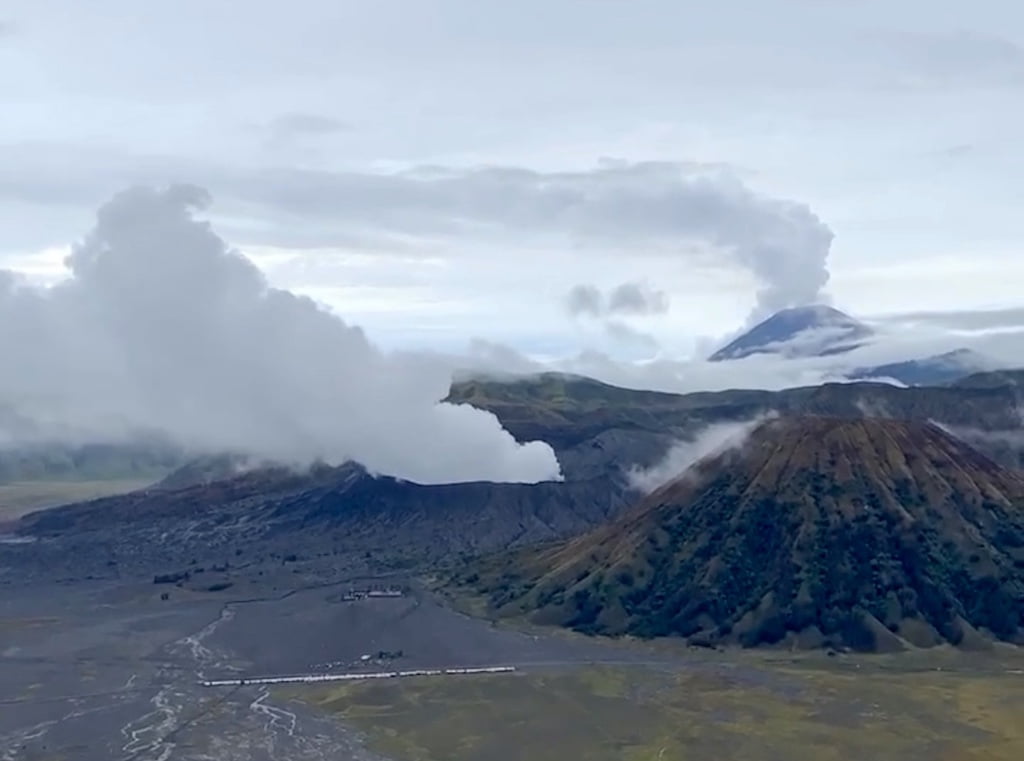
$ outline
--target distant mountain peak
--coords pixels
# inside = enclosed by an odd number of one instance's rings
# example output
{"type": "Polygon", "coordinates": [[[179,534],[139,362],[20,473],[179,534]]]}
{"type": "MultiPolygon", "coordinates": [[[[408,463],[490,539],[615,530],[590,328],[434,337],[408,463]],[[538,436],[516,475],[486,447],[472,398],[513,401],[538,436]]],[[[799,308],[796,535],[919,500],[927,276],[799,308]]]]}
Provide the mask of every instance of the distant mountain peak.
{"type": "Polygon", "coordinates": [[[854,350],[873,334],[871,328],[839,310],[829,306],[818,304],[784,309],[772,315],[710,356],[709,361],[722,361],[739,359],[756,354],[773,354],[788,357],[826,356],[854,350]]]}

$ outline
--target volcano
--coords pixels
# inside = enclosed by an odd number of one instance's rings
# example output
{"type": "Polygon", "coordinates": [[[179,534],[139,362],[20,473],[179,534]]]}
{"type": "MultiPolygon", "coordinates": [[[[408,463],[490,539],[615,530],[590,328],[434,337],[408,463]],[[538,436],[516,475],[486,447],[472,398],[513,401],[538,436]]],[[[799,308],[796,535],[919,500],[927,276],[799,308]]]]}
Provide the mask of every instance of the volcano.
{"type": "Polygon", "coordinates": [[[772,315],[710,356],[708,360],[714,362],[740,359],[757,354],[773,354],[791,358],[802,357],[825,356],[847,352],[857,348],[874,334],[869,327],[837,309],[822,304],[785,309],[772,315]]]}
{"type": "Polygon", "coordinates": [[[887,420],[804,417],[771,421],[758,427],[742,447],[705,459],[678,478],[662,486],[612,522],[564,544],[503,554],[484,563],[470,578],[498,615],[527,615],[539,623],[564,625],[591,634],[685,637],[695,644],[787,645],[879,650],[950,643],[1024,642],[1024,475],[1003,468],[930,423],[887,420]]]}

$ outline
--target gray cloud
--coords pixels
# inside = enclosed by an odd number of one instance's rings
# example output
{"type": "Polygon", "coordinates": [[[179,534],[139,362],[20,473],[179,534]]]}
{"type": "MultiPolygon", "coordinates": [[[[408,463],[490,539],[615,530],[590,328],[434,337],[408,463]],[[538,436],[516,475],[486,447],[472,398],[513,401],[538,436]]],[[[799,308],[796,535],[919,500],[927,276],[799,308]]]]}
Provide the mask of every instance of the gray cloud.
{"type": "Polygon", "coordinates": [[[479,480],[534,481],[557,478],[560,470],[550,447],[542,443],[518,444],[493,415],[468,407],[438,403],[448,392],[451,373],[445,364],[427,357],[383,354],[360,331],[302,297],[268,286],[256,266],[226,246],[207,223],[193,217],[210,199],[199,187],[180,185],[161,190],[140,187],[120,193],[100,209],[94,229],[74,248],[68,259],[71,278],[48,290],[26,287],[8,273],[0,273],[0,350],[6,369],[0,378],[0,400],[46,435],[64,437],[73,432],[87,439],[158,429],[185,446],[202,451],[235,451],[289,461],[355,459],[372,470],[423,482],[479,480]]]}
{"type": "Polygon", "coordinates": [[[282,170],[268,173],[259,181],[233,189],[246,200],[293,213],[329,214],[337,221],[348,221],[397,233],[444,236],[471,235],[485,229],[494,234],[568,236],[582,246],[619,250],[626,246],[642,246],[645,252],[745,268],[759,281],[756,315],[765,315],[786,307],[819,302],[828,279],[827,261],[833,234],[804,204],[759,196],[727,172],[708,173],[665,161],[604,166],[584,172],[541,172],[517,168],[488,168],[464,170],[437,168],[385,175],[282,170]]]}
{"type": "MultiPolygon", "coordinates": [[[[321,171],[292,168],[253,170],[153,158],[145,160],[88,153],[78,158],[65,150],[62,157],[25,144],[0,148],[0,199],[46,203],[67,202],[126,184],[159,183],[186,177],[209,188],[220,200],[219,210],[235,219],[242,213],[258,219],[256,243],[295,246],[351,245],[353,239],[385,249],[393,243],[409,246],[409,239],[466,244],[482,240],[533,241],[563,248],[567,240],[578,249],[624,256],[632,249],[647,255],[674,257],[696,264],[747,269],[759,283],[753,319],[789,306],[821,302],[829,276],[827,265],[833,233],[805,204],[758,195],[729,172],[673,162],[608,162],[587,171],[547,172],[515,167],[454,168],[433,166],[392,173],[321,171]]],[[[228,229],[242,241],[255,234],[253,224],[228,229]]]]}
{"type": "Polygon", "coordinates": [[[665,291],[655,290],[642,283],[629,282],[618,285],[610,294],[608,300],[608,312],[615,314],[629,314],[638,315],[663,314],[669,310],[669,299],[665,291]]]}
{"type": "Polygon", "coordinates": [[[595,286],[586,284],[579,284],[570,289],[565,302],[567,311],[573,316],[587,316],[595,318],[614,315],[628,315],[639,316],[663,314],[669,310],[669,297],[664,291],[653,289],[644,283],[636,282],[627,282],[618,285],[605,294],[595,286]]]}
{"type": "Polygon", "coordinates": [[[573,287],[566,296],[566,307],[571,316],[585,315],[593,317],[599,317],[603,315],[606,309],[604,296],[599,289],[591,285],[580,284],[573,287]]]}

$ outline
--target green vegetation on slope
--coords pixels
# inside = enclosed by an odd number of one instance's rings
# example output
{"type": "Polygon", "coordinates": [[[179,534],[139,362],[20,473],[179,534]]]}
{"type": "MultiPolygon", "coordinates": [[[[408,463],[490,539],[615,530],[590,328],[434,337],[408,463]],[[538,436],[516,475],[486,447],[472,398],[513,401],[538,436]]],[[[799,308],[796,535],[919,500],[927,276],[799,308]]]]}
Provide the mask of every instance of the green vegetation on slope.
{"type": "Polygon", "coordinates": [[[1024,605],[1024,476],[1004,470],[933,426],[892,421],[803,418],[762,425],[745,447],[703,463],[700,471],[658,490],[614,522],[560,546],[495,557],[455,577],[455,582],[484,592],[497,616],[530,614],[535,622],[564,625],[589,634],[689,637],[695,643],[773,644],[784,640],[797,647],[833,646],[867,650],[933,645],[943,641],[968,645],[981,643],[977,628],[1004,640],[1021,641],[1024,605]]]}
{"type": "MultiPolygon", "coordinates": [[[[554,374],[544,374],[512,381],[472,380],[454,384],[447,401],[468,404],[495,413],[506,427],[520,440],[541,439],[558,448],[573,446],[609,429],[662,431],[698,422],[703,418],[699,412],[709,394],[685,395],[619,388],[587,378],[554,374]]],[[[767,391],[731,392],[740,395],[747,404],[739,405],[740,399],[730,399],[716,414],[728,418],[727,406],[734,405],[743,412],[761,407],[761,400],[771,396],[767,391]]]]}
{"type": "Polygon", "coordinates": [[[15,519],[34,511],[61,505],[92,500],[97,498],[123,494],[147,487],[153,482],[149,479],[113,479],[111,480],[83,481],[67,480],[17,482],[0,484],[0,521],[15,519]]]}

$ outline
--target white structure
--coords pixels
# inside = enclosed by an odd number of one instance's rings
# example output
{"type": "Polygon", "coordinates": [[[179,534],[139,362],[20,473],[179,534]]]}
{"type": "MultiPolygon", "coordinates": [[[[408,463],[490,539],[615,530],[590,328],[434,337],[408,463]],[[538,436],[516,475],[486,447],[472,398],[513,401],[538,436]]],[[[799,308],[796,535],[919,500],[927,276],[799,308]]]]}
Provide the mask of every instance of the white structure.
{"type": "Polygon", "coordinates": [[[267,677],[257,677],[214,680],[202,680],[199,684],[205,687],[260,685],[292,683],[308,683],[410,677],[427,676],[462,675],[505,673],[510,673],[516,670],[513,666],[436,669],[425,669],[402,671],[330,674],[319,674],[267,677]]]}

